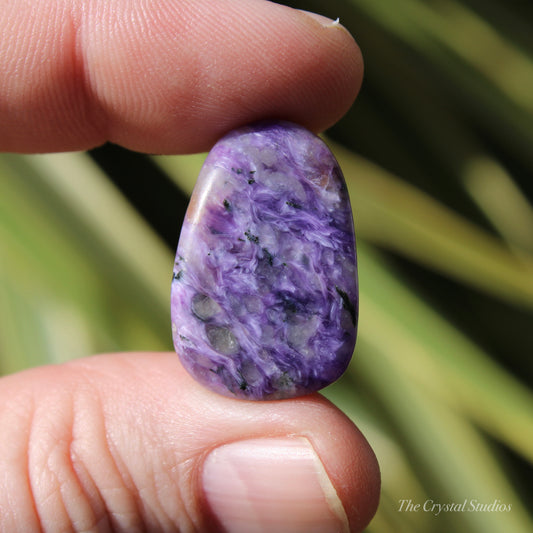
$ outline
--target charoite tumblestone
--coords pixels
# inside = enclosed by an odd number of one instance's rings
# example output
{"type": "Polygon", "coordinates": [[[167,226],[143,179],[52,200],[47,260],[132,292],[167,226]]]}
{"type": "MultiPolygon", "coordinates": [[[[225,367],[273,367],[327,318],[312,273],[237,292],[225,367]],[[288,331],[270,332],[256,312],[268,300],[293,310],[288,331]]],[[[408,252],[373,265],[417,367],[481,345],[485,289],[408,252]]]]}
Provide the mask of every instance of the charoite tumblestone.
{"type": "Polygon", "coordinates": [[[172,327],[175,347],[185,368],[199,381],[211,389],[227,396],[245,399],[277,399],[294,397],[318,390],[336,380],[346,369],[354,349],[357,325],[358,297],[355,241],[351,210],[345,182],[336,160],[323,141],[300,126],[283,122],[259,123],[233,131],[218,142],[209,154],[200,173],[182,229],[175,262],[171,294],[172,327]]]}

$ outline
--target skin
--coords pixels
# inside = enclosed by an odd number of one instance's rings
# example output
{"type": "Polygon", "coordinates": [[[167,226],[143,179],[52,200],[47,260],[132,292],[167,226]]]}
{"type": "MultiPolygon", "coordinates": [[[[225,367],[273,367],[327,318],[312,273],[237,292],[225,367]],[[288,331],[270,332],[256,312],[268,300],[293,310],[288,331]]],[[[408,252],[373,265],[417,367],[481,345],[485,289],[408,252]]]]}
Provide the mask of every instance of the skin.
{"type": "MultiPolygon", "coordinates": [[[[277,117],[297,122],[317,132],[334,124],[353,103],[362,81],[362,61],[359,49],[347,31],[288,8],[260,0],[129,1],[24,0],[5,2],[0,12],[0,147],[1,151],[36,152],[86,149],[111,141],[141,152],[180,153],[207,150],[224,132],[257,119],[277,117]]],[[[51,367],[36,368],[0,379],[0,531],[9,531],[166,531],[215,530],[216,526],[204,498],[200,480],[203,460],[212,449],[234,440],[295,435],[305,436],[318,454],[346,510],[352,531],[361,531],[375,513],[379,495],[379,468],[370,446],[349,419],[318,394],[280,402],[246,402],[220,397],[196,384],[181,367],[175,353],[107,354],[51,367]]]]}
{"type": "Polygon", "coordinates": [[[37,0],[31,1],[5,1],[0,14],[3,48],[0,52],[0,64],[3,70],[0,84],[1,148],[6,151],[34,152],[85,149],[110,141],[138,151],[165,153],[179,153],[206,150],[226,131],[255,119],[280,117],[297,122],[313,130],[322,130],[336,122],[352,104],[362,80],[362,58],[356,44],[344,28],[325,28],[304,13],[260,0],[128,1],[37,0]]]}

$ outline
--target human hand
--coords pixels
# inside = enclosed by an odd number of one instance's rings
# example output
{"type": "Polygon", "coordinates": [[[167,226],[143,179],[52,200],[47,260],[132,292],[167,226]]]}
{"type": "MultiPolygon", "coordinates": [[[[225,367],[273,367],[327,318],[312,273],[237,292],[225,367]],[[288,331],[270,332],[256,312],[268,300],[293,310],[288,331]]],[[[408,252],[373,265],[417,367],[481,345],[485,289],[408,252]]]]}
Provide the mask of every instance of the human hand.
{"type": "MultiPolygon", "coordinates": [[[[244,402],[221,397],[197,385],[181,367],[176,354],[149,354],[102,355],[58,366],[38,368],[3,378],[0,383],[0,531],[234,531],[319,532],[363,529],[375,512],[379,491],[379,473],[374,455],[365,439],[343,414],[317,394],[298,399],[273,402],[244,402]]],[[[227,130],[260,118],[275,117],[295,121],[317,131],[332,125],[350,106],[362,80],[362,61],[356,45],[344,29],[324,20],[324,26],[304,13],[259,0],[215,1],[80,3],[59,0],[55,2],[10,2],[0,14],[3,42],[0,52],[0,150],[31,152],[90,148],[107,140],[141,151],[174,153],[205,150],[227,130]]]]}

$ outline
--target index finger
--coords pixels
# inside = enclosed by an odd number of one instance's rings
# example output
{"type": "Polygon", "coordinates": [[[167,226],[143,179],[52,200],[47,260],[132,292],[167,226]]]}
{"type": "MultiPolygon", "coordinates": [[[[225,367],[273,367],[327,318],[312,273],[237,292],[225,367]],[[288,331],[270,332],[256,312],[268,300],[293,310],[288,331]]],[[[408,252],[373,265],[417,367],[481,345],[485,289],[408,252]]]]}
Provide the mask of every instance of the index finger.
{"type": "Polygon", "coordinates": [[[263,0],[183,0],[171,3],[158,0],[80,2],[75,0],[17,2],[7,2],[0,14],[0,31],[4,37],[0,51],[0,150],[25,152],[87,149],[109,141],[140,151],[163,153],[182,153],[206,150],[227,130],[254,120],[268,117],[292,120],[317,131],[327,128],[339,119],[352,104],[361,84],[362,61],[359,49],[347,30],[332,21],[263,0]]]}

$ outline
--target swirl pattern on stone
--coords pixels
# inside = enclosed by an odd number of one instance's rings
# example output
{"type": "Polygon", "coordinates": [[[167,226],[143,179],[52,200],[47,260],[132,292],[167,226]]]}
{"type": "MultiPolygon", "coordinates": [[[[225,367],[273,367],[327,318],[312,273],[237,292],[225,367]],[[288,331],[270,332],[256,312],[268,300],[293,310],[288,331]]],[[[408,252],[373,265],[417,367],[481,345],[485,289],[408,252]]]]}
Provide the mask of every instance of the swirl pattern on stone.
{"type": "Polygon", "coordinates": [[[212,390],[233,398],[260,400],[289,398],[307,394],[331,384],[345,371],[354,350],[358,316],[358,295],[355,239],[352,215],[346,185],[337,161],[322,140],[302,127],[286,122],[267,122],[235,130],[219,141],[210,152],[199,175],[183,225],[175,261],[171,292],[172,331],[175,348],[184,366],[193,377],[212,390]]]}

